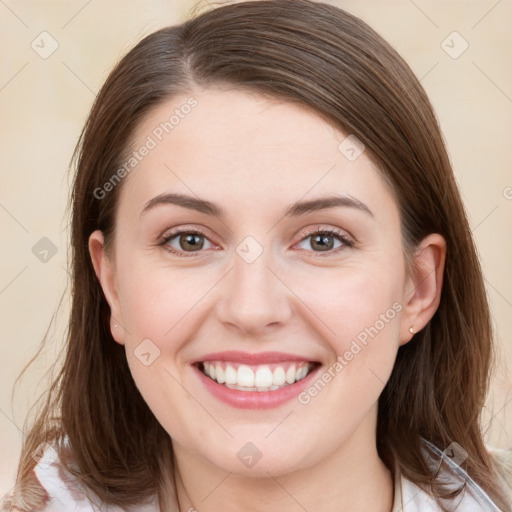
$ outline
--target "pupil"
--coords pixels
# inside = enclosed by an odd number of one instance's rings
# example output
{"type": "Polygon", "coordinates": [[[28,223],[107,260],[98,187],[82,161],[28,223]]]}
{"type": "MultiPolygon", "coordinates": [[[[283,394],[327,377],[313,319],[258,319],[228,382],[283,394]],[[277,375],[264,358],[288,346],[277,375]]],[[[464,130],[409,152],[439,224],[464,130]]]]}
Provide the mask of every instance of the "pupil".
{"type": "Polygon", "coordinates": [[[320,244],[319,246],[321,250],[328,250],[332,248],[332,237],[327,235],[316,235],[314,238],[314,243],[317,243],[318,240],[320,244]],[[331,243],[327,243],[329,239],[331,239],[331,243]]]}
{"type": "Polygon", "coordinates": [[[186,247],[187,243],[193,251],[194,250],[201,249],[203,244],[201,243],[200,242],[200,235],[194,234],[188,234],[183,237],[181,237],[185,239],[185,244],[181,246],[183,247],[181,248],[186,249],[186,247]]]}

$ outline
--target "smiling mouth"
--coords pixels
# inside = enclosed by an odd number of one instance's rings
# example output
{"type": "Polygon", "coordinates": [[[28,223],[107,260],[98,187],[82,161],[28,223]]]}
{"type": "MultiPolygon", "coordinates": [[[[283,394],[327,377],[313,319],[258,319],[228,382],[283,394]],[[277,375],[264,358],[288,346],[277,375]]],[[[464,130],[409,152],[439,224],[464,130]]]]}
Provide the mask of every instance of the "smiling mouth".
{"type": "Polygon", "coordinates": [[[290,386],[303,379],[320,365],[320,363],[314,362],[292,362],[272,364],[254,365],[250,365],[220,361],[205,361],[197,363],[197,366],[204,375],[219,384],[231,389],[252,392],[256,391],[260,392],[273,391],[290,386]]]}

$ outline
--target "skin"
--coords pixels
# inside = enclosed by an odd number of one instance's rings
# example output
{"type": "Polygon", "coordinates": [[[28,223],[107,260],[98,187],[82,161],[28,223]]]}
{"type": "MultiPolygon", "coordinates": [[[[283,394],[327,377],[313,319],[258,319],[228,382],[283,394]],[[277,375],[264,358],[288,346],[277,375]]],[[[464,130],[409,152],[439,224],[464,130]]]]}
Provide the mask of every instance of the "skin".
{"type": "MultiPolygon", "coordinates": [[[[192,507],[202,512],[251,510],[258,511],[390,511],[393,503],[393,476],[378,456],[376,445],[377,400],[391,373],[399,345],[406,343],[429,321],[439,305],[446,248],[444,238],[434,233],[423,240],[414,256],[415,270],[407,275],[397,201],[366,152],[351,163],[337,147],[346,135],[309,109],[231,88],[194,89],[193,93],[199,104],[138,165],[123,181],[118,207],[113,252],[106,253],[101,231],[92,232],[89,242],[91,258],[112,313],[112,335],[116,342],[124,345],[131,372],[145,401],[173,440],[179,505],[182,512],[192,507]],[[222,350],[291,352],[321,362],[325,372],[365,328],[371,326],[397,302],[402,310],[305,406],[294,399],[277,408],[262,410],[236,409],[214,398],[195,375],[190,363],[203,355],[222,350]],[[292,219],[282,215],[293,202],[331,195],[333,191],[359,199],[373,214],[348,206],[315,211],[292,219]],[[226,217],[222,219],[171,204],[157,206],[140,215],[147,202],[163,192],[183,193],[214,202],[226,209],[226,217]],[[204,230],[206,237],[199,252],[191,250],[178,236],[164,246],[158,242],[171,228],[204,230]],[[355,244],[343,245],[334,237],[329,255],[317,247],[313,236],[315,228],[336,229],[355,244]],[[250,264],[235,251],[247,236],[254,237],[264,252],[250,264]],[[161,354],[147,367],[133,353],[145,338],[158,347],[161,354]],[[248,441],[254,444],[263,456],[252,468],[244,466],[236,454],[248,441]],[[185,253],[185,258],[171,254],[169,248],[185,253]]],[[[191,95],[176,96],[149,113],[134,133],[133,149],[141,146],[151,132],[191,95]]]]}

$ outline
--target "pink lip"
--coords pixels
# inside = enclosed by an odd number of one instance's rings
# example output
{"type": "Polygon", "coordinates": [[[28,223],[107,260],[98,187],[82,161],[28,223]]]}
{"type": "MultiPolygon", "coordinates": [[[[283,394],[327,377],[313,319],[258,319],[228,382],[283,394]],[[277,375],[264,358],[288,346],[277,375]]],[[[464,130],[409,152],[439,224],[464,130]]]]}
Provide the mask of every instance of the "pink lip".
{"type": "MultiPolygon", "coordinates": [[[[242,391],[228,388],[205,375],[197,364],[193,364],[192,367],[197,374],[200,380],[211,394],[223,402],[233,407],[245,409],[268,409],[278,407],[300,394],[304,389],[308,387],[321,367],[321,365],[315,368],[304,378],[293,384],[285,386],[277,390],[260,392],[256,391],[242,391]]],[[[219,360],[219,354],[215,354],[212,360],[219,360]]],[[[268,356],[264,362],[269,361],[268,356]]]]}
{"type": "Polygon", "coordinates": [[[206,361],[221,361],[232,362],[242,364],[253,365],[268,364],[284,362],[315,362],[309,358],[308,358],[289,353],[275,352],[250,353],[239,351],[224,351],[206,355],[192,362],[192,364],[195,364],[206,361]]]}

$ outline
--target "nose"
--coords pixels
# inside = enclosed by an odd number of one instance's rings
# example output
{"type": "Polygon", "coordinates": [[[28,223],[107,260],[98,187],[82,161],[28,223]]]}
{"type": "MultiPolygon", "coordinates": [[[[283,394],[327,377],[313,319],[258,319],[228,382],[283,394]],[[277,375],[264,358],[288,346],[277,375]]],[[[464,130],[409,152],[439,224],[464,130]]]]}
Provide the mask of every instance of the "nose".
{"type": "Polygon", "coordinates": [[[288,321],[292,313],[292,304],[290,299],[293,295],[285,283],[279,271],[270,268],[266,252],[262,253],[256,260],[250,263],[246,261],[238,254],[234,254],[232,270],[225,279],[225,287],[222,291],[222,297],[217,304],[217,319],[231,329],[236,329],[246,334],[254,335],[267,333],[269,329],[274,329],[288,321]]]}

